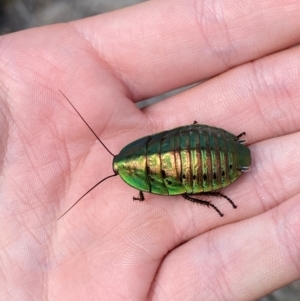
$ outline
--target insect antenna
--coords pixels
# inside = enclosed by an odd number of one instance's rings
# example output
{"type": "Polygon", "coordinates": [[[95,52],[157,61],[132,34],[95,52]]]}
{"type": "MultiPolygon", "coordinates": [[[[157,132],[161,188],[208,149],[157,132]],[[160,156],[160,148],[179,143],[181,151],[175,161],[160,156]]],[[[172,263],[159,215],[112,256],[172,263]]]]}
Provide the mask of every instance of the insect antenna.
{"type": "Polygon", "coordinates": [[[58,91],[64,96],[71,106],[72,106],[79,116],[91,131],[97,139],[108,152],[109,153],[114,157],[116,156],[105,146],[105,145],[100,139],[94,131],[84,119],[82,116],[71,102],[61,90],[58,91]]]}
{"type": "Polygon", "coordinates": [[[76,204],[90,192],[96,187],[106,180],[110,178],[118,175],[119,174],[114,174],[106,177],[96,184],[91,188],[83,195],[73,204],[70,208],[57,219],[58,220],[60,219],[73,208],[76,204]]]}
{"type": "MultiPolygon", "coordinates": [[[[91,131],[97,139],[107,151],[109,153],[114,157],[116,156],[105,146],[105,145],[96,134],[94,131],[84,119],[77,109],[75,107],[71,102],[61,90],[58,91],[65,97],[65,98],[77,113],[79,116],[91,131]]],[[[83,198],[96,187],[106,180],[110,178],[118,175],[116,172],[115,174],[108,176],[103,179],[96,184],[91,188],[75,202],[72,206],[57,219],[58,220],[60,219],[67,213],[83,198]]]]}

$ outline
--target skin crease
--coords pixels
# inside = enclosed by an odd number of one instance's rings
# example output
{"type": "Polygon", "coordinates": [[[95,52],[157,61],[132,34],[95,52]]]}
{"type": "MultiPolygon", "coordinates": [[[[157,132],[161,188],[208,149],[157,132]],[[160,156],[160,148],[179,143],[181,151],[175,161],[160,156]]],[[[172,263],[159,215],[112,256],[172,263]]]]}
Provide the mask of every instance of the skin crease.
{"type": "Polygon", "coordinates": [[[0,300],[255,300],[295,280],[300,278],[300,161],[298,157],[300,142],[300,49],[294,46],[300,43],[300,1],[238,1],[212,1],[166,0],[147,2],[122,10],[69,23],[37,28],[0,37],[0,87],[1,191],[0,214],[0,300]],[[222,219],[214,210],[193,204],[179,197],[167,197],[145,194],[145,203],[133,202],[132,197],[138,193],[117,177],[108,180],[92,191],[63,218],[56,221],[74,202],[99,180],[111,174],[112,159],[59,92],[63,91],[114,155],[126,144],[139,137],[194,122],[218,126],[236,134],[244,131],[252,154],[251,171],[222,191],[239,206],[235,210],[223,199],[211,199],[225,215],[222,219]],[[204,83],[142,110],[136,107],[135,102],[210,78],[204,83]]]}

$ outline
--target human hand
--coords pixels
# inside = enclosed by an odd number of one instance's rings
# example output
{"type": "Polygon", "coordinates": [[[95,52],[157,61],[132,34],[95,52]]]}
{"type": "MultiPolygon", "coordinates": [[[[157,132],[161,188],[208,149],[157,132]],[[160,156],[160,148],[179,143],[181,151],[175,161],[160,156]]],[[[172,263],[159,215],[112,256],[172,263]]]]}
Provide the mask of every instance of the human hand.
{"type": "Polygon", "coordinates": [[[298,278],[300,274],[300,207],[299,198],[300,186],[298,153],[300,137],[299,100],[299,47],[289,48],[300,42],[299,3],[277,1],[267,2],[211,2],[166,0],[147,2],[127,9],[66,24],[59,24],[11,34],[0,38],[1,102],[1,158],[2,166],[0,216],[1,220],[0,251],[1,261],[0,296],[4,300],[254,300],[298,278]],[[58,91],[62,90],[109,149],[116,154],[128,143],[139,137],[197,121],[201,123],[221,127],[236,134],[244,131],[252,152],[253,163],[250,172],[222,191],[239,206],[235,211],[224,199],[212,199],[225,215],[222,219],[211,209],[195,205],[181,198],[145,194],[146,202],[131,202],[137,192],[117,177],[108,180],[92,191],[63,218],[56,221],[77,199],[99,180],[111,174],[111,157],[99,143],[58,91]],[[211,79],[180,94],[141,110],[136,107],[135,102],[187,85],[207,79],[211,79]]]}

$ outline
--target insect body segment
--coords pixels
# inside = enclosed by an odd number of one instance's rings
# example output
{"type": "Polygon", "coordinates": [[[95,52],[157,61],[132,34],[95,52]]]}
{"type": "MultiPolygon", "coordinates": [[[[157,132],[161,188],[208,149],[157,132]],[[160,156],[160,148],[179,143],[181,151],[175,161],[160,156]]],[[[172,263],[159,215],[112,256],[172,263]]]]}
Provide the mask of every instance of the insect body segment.
{"type": "Polygon", "coordinates": [[[238,178],[247,169],[251,162],[250,152],[249,148],[240,143],[238,137],[222,129],[198,124],[193,124],[141,138],[129,144],[123,148],[119,154],[114,157],[113,164],[113,169],[115,173],[119,174],[126,183],[139,190],[162,195],[198,194],[206,192],[215,191],[227,186],[238,178]]]}

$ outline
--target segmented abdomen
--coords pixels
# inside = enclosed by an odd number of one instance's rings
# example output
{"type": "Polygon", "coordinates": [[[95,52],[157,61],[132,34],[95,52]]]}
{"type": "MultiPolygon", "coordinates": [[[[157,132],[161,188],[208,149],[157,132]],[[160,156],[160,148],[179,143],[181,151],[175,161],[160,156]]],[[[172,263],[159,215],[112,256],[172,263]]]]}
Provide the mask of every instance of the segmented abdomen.
{"type": "Polygon", "coordinates": [[[150,186],[150,192],[160,194],[165,194],[174,195],[186,193],[196,193],[216,190],[226,186],[236,179],[241,172],[237,169],[237,158],[236,153],[237,137],[223,130],[208,126],[195,124],[160,133],[152,136],[147,145],[147,158],[146,163],[150,186]]]}
{"type": "Polygon", "coordinates": [[[222,129],[198,124],[194,124],[177,128],[141,138],[124,147],[120,153],[114,159],[113,167],[115,172],[119,174],[126,183],[140,190],[163,195],[193,194],[204,192],[217,190],[228,185],[237,179],[242,174],[241,170],[243,166],[247,166],[251,163],[250,151],[247,147],[239,143],[236,136],[222,129]]]}

